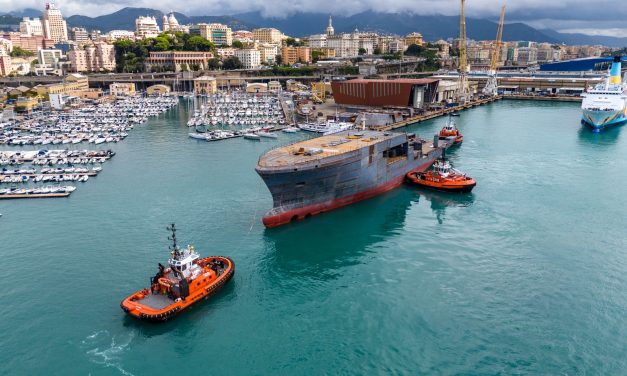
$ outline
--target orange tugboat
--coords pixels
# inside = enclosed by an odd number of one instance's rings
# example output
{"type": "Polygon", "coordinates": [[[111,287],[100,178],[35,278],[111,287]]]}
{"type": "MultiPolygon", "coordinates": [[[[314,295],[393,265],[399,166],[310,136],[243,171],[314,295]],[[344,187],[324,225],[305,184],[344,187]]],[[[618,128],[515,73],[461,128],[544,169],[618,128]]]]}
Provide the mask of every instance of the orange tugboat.
{"type": "Polygon", "coordinates": [[[451,116],[450,115],[446,124],[439,133],[439,140],[453,140],[453,145],[457,145],[461,144],[463,140],[463,136],[460,132],[451,116]]]}
{"type": "Polygon", "coordinates": [[[151,280],[151,286],[135,293],[125,299],[121,303],[121,308],[131,316],[150,321],[165,321],[172,318],[183,310],[203,299],[215,293],[232,278],[234,271],[234,264],[230,258],[221,256],[213,256],[200,259],[193,246],[188,246],[184,249],[179,249],[176,243],[176,229],[174,223],[167,229],[173,233],[169,239],[174,242],[171,248],[171,257],[168,261],[168,269],[159,263],[159,271],[151,280]]]}
{"type": "Polygon", "coordinates": [[[443,159],[439,159],[433,164],[433,169],[425,172],[414,172],[407,174],[408,181],[418,186],[449,192],[457,192],[466,193],[471,191],[476,185],[476,181],[463,173],[452,168],[449,162],[443,159]]]}

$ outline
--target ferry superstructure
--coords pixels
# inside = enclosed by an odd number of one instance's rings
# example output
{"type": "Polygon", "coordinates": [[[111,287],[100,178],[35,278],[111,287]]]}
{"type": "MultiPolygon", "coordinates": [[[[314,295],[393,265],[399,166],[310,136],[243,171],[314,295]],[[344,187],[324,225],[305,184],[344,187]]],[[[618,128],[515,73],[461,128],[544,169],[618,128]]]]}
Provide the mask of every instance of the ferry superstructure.
{"type": "Polygon", "coordinates": [[[627,85],[622,81],[621,74],[621,57],[618,56],[614,58],[610,72],[605,82],[599,84],[586,93],[582,94],[583,98],[582,105],[582,121],[596,131],[600,130],[607,127],[622,124],[627,122],[627,85]]]}
{"type": "Polygon", "coordinates": [[[437,135],[433,142],[422,140],[412,135],[400,133],[363,130],[365,131],[347,131],[299,142],[291,145],[269,151],[259,159],[256,170],[266,184],[272,196],[274,207],[263,217],[263,222],[266,227],[276,227],[293,221],[302,219],[370,198],[395,188],[402,184],[407,173],[427,170],[442,153],[443,149],[449,146],[449,142],[438,140],[437,135]]]}

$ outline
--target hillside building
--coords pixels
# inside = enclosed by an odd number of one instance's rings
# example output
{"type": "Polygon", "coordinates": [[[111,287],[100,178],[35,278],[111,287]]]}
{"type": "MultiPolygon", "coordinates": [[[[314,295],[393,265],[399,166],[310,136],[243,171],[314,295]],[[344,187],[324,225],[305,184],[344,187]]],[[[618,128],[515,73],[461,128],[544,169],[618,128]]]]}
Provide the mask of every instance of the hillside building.
{"type": "Polygon", "coordinates": [[[259,50],[250,48],[252,49],[236,49],[233,54],[240,60],[243,65],[243,69],[258,69],[261,65],[261,54],[259,50]]]}
{"type": "Polygon", "coordinates": [[[44,29],[42,24],[41,19],[37,18],[30,19],[29,17],[24,17],[22,21],[20,22],[19,26],[19,30],[22,35],[29,36],[44,36],[44,29]]]}
{"type": "Polygon", "coordinates": [[[160,32],[160,29],[155,18],[150,16],[141,16],[136,19],[135,24],[135,36],[139,39],[152,38],[157,37],[160,32]]]}
{"type": "Polygon", "coordinates": [[[282,47],[281,54],[283,64],[288,65],[292,65],[298,63],[310,63],[312,59],[311,49],[308,47],[282,47]]]}
{"type": "Polygon", "coordinates": [[[64,42],[68,40],[68,34],[66,21],[64,20],[60,10],[52,3],[47,3],[44,10],[43,17],[43,24],[44,36],[48,39],[52,39],[55,43],[64,42]]]}
{"type": "Polygon", "coordinates": [[[231,46],[233,41],[233,36],[232,29],[225,25],[217,23],[205,24],[207,23],[201,23],[190,28],[190,34],[198,35],[212,42],[216,47],[225,46],[231,46]]]}
{"type": "Polygon", "coordinates": [[[282,38],[282,33],[278,29],[272,28],[260,28],[252,30],[253,39],[261,42],[277,44],[281,44],[282,38]]]}

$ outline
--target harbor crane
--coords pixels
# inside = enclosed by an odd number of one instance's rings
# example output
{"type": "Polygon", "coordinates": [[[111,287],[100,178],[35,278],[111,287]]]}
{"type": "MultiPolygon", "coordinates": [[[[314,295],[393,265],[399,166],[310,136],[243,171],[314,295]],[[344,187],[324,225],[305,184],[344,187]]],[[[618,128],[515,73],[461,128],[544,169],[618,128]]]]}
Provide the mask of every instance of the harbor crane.
{"type": "Polygon", "coordinates": [[[500,21],[499,21],[496,39],[494,44],[491,59],[490,68],[488,72],[488,79],[486,85],[483,90],[484,95],[494,96],[498,95],[497,65],[500,59],[500,54],[503,43],[502,40],[502,35],[504,22],[505,12],[505,5],[503,5],[501,10],[500,21]]]}
{"type": "Polygon", "coordinates": [[[460,23],[459,60],[458,69],[459,77],[458,98],[460,102],[464,102],[466,100],[469,93],[468,76],[469,69],[467,57],[467,42],[466,31],[465,8],[465,0],[461,0],[460,23]]]}

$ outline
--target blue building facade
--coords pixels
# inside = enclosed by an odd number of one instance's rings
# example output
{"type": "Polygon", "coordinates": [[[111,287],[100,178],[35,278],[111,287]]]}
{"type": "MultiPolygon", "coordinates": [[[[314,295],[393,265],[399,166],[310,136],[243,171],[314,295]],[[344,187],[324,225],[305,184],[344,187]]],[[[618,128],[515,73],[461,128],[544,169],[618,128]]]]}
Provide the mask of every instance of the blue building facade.
{"type": "MultiPolygon", "coordinates": [[[[613,58],[611,57],[600,57],[596,58],[585,58],[544,64],[540,65],[540,71],[546,71],[564,72],[575,71],[602,71],[610,68],[613,58]]],[[[627,61],[627,57],[622,57],[622,61],[627,61]]]]}

